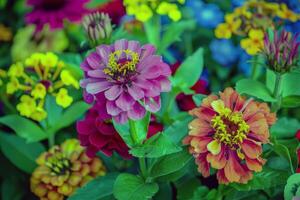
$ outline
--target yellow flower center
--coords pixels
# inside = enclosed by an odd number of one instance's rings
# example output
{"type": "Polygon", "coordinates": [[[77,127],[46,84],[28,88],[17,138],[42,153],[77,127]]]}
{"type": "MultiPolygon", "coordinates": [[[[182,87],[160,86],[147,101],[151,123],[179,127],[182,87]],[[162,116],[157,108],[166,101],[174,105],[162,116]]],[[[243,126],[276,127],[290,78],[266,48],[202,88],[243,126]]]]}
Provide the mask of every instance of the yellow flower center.
{"type": "Polygon", "coordinates": [[[50,168],[51,170],[51,174],[54,175],[62,175],[67,174],[71,166],[70,161],[65,157],[63,153],[59,152],[56,152],[56,153],[52,155],[46,159],[46,166],[50,168]]]}
{"type": "Polygon", "coordinates": [[[127,76],[130,75],[136,71],[136,66],[139,61],[139,54],[128,49],[125,50],[117,50],[109,55],[108,66],[102,71],[106,74],[112,77],[113,79],[118,80],[127,76]]]}
{"type": "Polygon", "coordinates": [[[247,136],[250,127],[249,126],[244,120],[241,113],[239,112],[233,112],[228,108],[225,107],[223,101],[219,100],[213,102],[212,105],[214,109],[218,114],[211,120],[211,124],[215,131],[214,138],[216,140],[220,143],[223,143],[228,146],[232,149],[239,149],[240,145],[247,136]]]}

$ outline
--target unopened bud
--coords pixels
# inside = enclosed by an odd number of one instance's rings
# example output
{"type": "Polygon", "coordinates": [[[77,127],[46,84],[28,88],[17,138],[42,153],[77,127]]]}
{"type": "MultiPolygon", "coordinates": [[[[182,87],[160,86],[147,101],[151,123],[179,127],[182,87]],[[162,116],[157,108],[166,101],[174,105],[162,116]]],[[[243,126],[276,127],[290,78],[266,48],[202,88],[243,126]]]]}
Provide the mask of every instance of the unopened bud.
{"type": "Polygon", "coordinates": [[[96,12],[85,16],[83,20],[83,26],[90,39],[95,42],[101,39],[106,39],[110,37],[112,32],[112,26],[110,16],[109,18],[108,14],[96,12]]]}

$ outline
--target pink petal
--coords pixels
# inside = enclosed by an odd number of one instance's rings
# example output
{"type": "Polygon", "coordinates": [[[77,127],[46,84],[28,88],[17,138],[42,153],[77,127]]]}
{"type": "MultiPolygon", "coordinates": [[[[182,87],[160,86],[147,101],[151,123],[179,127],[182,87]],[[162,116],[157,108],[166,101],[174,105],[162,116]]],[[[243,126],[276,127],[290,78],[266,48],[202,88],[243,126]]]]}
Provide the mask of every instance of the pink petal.
{"type": "Polygon", "coordinates": [[[95,70],[89,70],[87,73],[88,76],[96,78],[107,78],[107,75],[103,73],[103,70],[102,69],[99,69],[95,70]]]}
{"type": "Polygon", "coordinates": [[[146,110],[150,111],[151,112],[156,112],[160,109],[161,105],[161,101],[160,96],[156,96],[158,97],[149,98],[145,98],[145,106],[146,110]]]}
{"type": "Polygon", "coordinates": [[[114,100],[119,97],[119,95],[123,92],[123,88],[122,90],[121,86],[117,85],[115,85],[113,86],[104,93],[106,98],[109,100],[113,101],[114,100]]]}
{"type": "Polygon", "coordinates": [[[137,102],[133,105],[132,110],[131,108],[128,112],[128,117],[134,120],[138,120],[144,117],[146,112],[146,111],[142,105],[141,105],[137,102]]]}
{"type": "Polygon", "coordinates": [[[135,102],[135,101],[127,92],[123,92],[116,101],[116,105],[124,111],[126,111],[130,110],[132,106],[135,102]]]}
{"type": "Polygon", "coordinates": [[[107,101],[106,105],[107,113],[113,116],[116,116],[122,112],[122,110],[118,107],[116,105],[114,101],[107,101]]]}
{"type": "Polygon", "coordinates": [[[96,94],[105,90],[111,87],[112,84],[108,82],[104,81],[101,82],[89,83],[88,83],[86,87],[86,91],[91,94],[96,94]]]}
{"type": "Polygon", "coordinates": [[[127,122],[128,121],[128,117],[126,112],[123,112],[118,115],[113,117],[114,120],[118,123],[123,124],[127,122]]]}
{"type": "Polygon", "coordinates": [[[143,46],[142,49],[142,50],[140,58],[142,60],[147,57],[154,54],[156,50],[156,49],[153,45],[149,44],[147,44],[143,46]]]}
{"type": "Polygon", "coordinates": [[[99,68],[100,64],[100,60],[101,60],[99,55],[96,53],[94,52],[90,54],[87,58],[88,59],[86,59],[91,68],[95,69],[99,68]]]}
{"type": "Polygon", "coordinates": [[[131,87],[127,86],[128,90],[128,93],[134,98],[132,99],[139,100],[144,97],[144,91],[139,87],[135,84],[134,83],[130,86],[131,87]]]}

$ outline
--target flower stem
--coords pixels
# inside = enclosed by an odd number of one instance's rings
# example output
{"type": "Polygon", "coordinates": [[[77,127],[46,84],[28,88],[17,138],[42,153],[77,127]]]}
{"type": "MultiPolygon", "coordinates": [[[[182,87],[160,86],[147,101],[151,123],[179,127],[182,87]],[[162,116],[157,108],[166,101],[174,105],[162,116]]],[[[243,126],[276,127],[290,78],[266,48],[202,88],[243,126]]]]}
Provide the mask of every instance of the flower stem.
{"type": "Polygon", "coordinates": [[[256,80],[257,77],[256,77],[258,66],[257,61],[258,63],[258,57],[256,54],[254,57],[253,55],[252,62],[251,68],[252,68],[251,74],[251,78],[254,80],[256,80]]]}
{"type": "Polygon", "coordinates": [[[144,158],[139,158],[139,162],[141,173],[144,178],[146,178],[148,174],[147,173],[146,159],[144,158]]]}
{"type": "Polygon", "coordinates": [[[137,131],[136,131],[134,123],[135,123],[133,120],[129,119],[129,123],[130,133],[132,140],[135,145],[139,143],[138,138],[137,131]]]}
{"type": "Polygon", "coordinates": [[[48,143],[49,149],[55,145],[55,134],[52,134],[52,135],[48,137],[48,143]]]}
{"type": "Polygon", "coordinates": [[[272,103],[272,110],[273,112],[277,112],[280,109],[281,105],[281,95],[280,93],[282,81],[282,75],[280,73],[276,73],[275,87],[274,88],[273,95],[276,100],[276,102],[272,103]]]}

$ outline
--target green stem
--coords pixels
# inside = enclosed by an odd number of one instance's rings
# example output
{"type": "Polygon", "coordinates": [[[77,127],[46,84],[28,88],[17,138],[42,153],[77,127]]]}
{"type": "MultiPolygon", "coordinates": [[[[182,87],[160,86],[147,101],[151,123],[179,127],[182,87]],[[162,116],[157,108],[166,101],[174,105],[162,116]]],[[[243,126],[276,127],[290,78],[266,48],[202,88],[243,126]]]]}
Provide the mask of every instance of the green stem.
{"type": "Polygon", "coordinates": [[[173,105],[176,99],[177,93],[176,94],[173,90],[170,94],[169,98],[168,99],[167,107],[163,113],[163,122],[167,124],[170,124],[171,122],[170,114],[173,107],[173,105]]]}
{"type": "Polygon", "coordinates": [[[258,56],[256,54],[254,57],[253,55],[252,62],[251,68],[252,68],[251,74],[251,78],[254,80],[256,80],[257,77],[256,76],[257,71],[258,67],[258,63],[257,65],[258,60],[258,56]]]}
{"type": "Polygon", "coordinates": [[[129,119],[130,134],[133,142],[134,144],[138,144],[139,143],[137,131],[136,131],[134,123],[135,123],[133,120],[129,119]]]}
{"type": "Polygon", "coordinates": [[[49,149],[55,145],[55,134],[53,134],[49,136],[48,139],[48,143],[49,149]]]}
{"type": "Polygon", "coordinates": [[[147,173],[146,159],[144,158],[139,158],[139,160],[140,170],[143,177],[146,178],[148,174],[147,173]]]}
{"type": "Polygon", "coordinates": [[[281,95],[280,93],[282,81],[282,75],[278,73],[276,75],[275,85],[273,93],[273,95],[276,100],[276,102],[272,103],[272,111],[275,112],[276,112],[280,109],[281,105],[281,95]]]}

